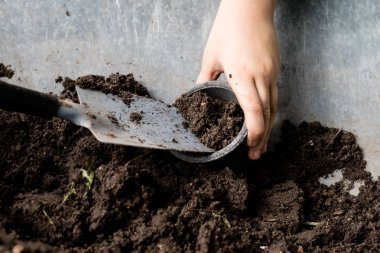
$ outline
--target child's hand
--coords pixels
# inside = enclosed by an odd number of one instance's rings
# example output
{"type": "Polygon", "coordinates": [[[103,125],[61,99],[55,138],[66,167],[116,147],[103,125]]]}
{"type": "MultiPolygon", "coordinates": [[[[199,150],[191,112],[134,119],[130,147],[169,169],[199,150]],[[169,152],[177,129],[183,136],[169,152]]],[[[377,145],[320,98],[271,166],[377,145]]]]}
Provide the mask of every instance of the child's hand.
{"type": "Polygon", "coordinates": [[[277,109],[277,81],[279,73],[279,52],[273,17],[275,6],[275,0],[222,0],[204,52],[202,68],[196,83],[200,83],[217,79],[220,73],[224,72],[244,112],[248,135],[247,144],[249,148],[248,156],[252,159],[259,159],[261,154],[266,152],[267,144],[277,109]]]}

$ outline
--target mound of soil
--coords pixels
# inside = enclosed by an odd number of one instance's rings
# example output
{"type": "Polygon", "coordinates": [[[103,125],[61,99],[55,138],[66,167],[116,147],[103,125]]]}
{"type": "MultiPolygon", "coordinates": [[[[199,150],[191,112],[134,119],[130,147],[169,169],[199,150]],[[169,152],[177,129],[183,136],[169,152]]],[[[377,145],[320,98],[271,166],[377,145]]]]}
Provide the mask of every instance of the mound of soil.
{"type": "Polygon", "coordinates": [[[188,122],[190,128],[199,138],[201,142],[207,146],[216,150],[220,150],[229,144],[237,135],[243,126],[244,120],[243,112],[238,103],[214,98],[203,92],[199,91],[192,94],[179,97],[175,102],[175,105],[179,110],[182,115],[188,122]]]}
{"type": "Polygon", "coordinates": [[[283,141],[276,146],[275,150],[258,161],[246,161],[242,167],[214,167],[190,164],[178,160],[167,152],[147,150],[99,143],[88,130],[59,119],[47,120],[15,113],[0,111],[0,196],[0,252],[88,252],[310,252],[379,252],[380,248],[380,182],[371,182],[369,173],[364,171],[365,162],[352,134],[343,130],[323,127],[318,123],[302,123],[297,127],[286,121],[283,125],[283,141]],[[317,179],[338,169],[342,170],[345,181],[328,187],[319,183],[317,179]],[[365,182],[358,197],[351,196],[344,190],[353,179],[365,182]]]}

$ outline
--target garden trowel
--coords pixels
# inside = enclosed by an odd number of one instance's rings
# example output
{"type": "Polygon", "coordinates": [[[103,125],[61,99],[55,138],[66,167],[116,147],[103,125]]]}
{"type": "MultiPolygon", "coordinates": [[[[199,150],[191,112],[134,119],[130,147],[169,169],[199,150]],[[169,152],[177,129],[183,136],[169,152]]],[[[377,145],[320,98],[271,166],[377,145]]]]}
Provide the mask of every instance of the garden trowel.
{"type": "Polygon", "coordinates": [[[36,91],[13,85],[0,81],[0,109],[18,112],[45,117],[59,117],[67,120],[77,125],[88,128],[92,132],[96,139],[102,142],[116,144],[155,149],[162,149],[189,152],[214,152],[214,150],[205,146],[199,140],[183,123],[185,121],[176,108],[159,101],[131,94],[126,104],[119,98],[113,95],[91,90],[75,87],[81,104],[75,103],[70,100],[63,100],[59,99],[55,96],[42,93],[36,91]]]}

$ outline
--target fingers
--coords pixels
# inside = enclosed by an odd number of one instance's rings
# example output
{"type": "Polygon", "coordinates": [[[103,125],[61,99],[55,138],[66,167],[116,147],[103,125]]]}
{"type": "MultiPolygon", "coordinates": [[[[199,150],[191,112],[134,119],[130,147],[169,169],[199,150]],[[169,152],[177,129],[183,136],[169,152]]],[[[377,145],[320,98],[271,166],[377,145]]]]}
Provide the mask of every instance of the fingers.
{"type": "Polygon", "coordinates": [[[262,102],[261,100],[263,99],[265,103],[269,103],[269,92],[265,92],[263,88],[259,88],[263,98],[260,97],[259,92],[253,78],[246,77],[243,79],[239,78],[235,79],[228,79],[231,87],[235,94],[244,113],[246,126],[248,131],[247,141],[247,145],[249,148],[248,154],[249,158],[254,160],[260,158],[263,150],[263,141],[265,140],[266,126],[266,122],[263,109],[262,102]]]}
{"type": "Polygon", "coordinates": [[[241,78],[232,79],[234,78],[227,78],[244,112],[246,126],[248,131],[247,144],[249,148],[248,154],[249,158],[254,160],[259,159],[261,155],[267,151],[268,140],[274,123],[277,110],[278,95],[277,82],[270,83],[263,78],[259,77],[247,77],[243,79],[241,78]]]}
{"type": "Polygon", "coordinates": [[[262,138],[260,143],[257,148],[261,150],[262,154],[266,152],[265,146],[266,148],[266,144],[270,130],[269,131],[270,126],[271,108],[271,102],[270,89],[269,85],[265,82],[263,78],[256,78],[255,84],[261,101],[264,119],[264,123],[265,127],[264,132],[264,137],[262,138]]]}
{"type": "Polygon", "coordinates": [[[270,113],[269,126],[268,131],[266,135],[267,136],[266,139],[264,148],[264,152],[266,152],[270,135],[270,133],[272,129],[274,124],[277,111],[278,101],[278,91],[277,82],[275,82],[270,85],[270,113]]]}

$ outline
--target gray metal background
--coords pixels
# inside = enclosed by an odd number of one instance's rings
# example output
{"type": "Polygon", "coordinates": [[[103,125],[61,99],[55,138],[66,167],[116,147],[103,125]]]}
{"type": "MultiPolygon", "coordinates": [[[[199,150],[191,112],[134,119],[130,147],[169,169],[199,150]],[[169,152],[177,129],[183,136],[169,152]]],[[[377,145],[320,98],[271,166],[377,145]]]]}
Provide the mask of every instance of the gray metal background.
{"type": "MultiPolygon", "coordinates": [[[[142,80],[155,97],[171,103],[180,92],[193,86],[201,65],[202,52],[220,1],[188,0],[115,0],[111,1],[95,0],[70,1],[66,0],[0,0],[0,62],[11,64],[16,71],[14,83],[45,91],[59,91],[53,79],[59,75],[73,77],[91,73],[105,75],[118,71],[122,73],[133,72],[137,80],[142,80]]],[[[369,169],[375,177],[380,175],[380,9],[380,1],[368,0],[282,0],[277,4],[276,21],[281,47],[282,71],[279,83],[280,93],[279,120],[288,118],[297,123],[303,120],[317,120],[327,125],[352,131],[358,135],[360,144],[364,149],[369,169]]]]}

